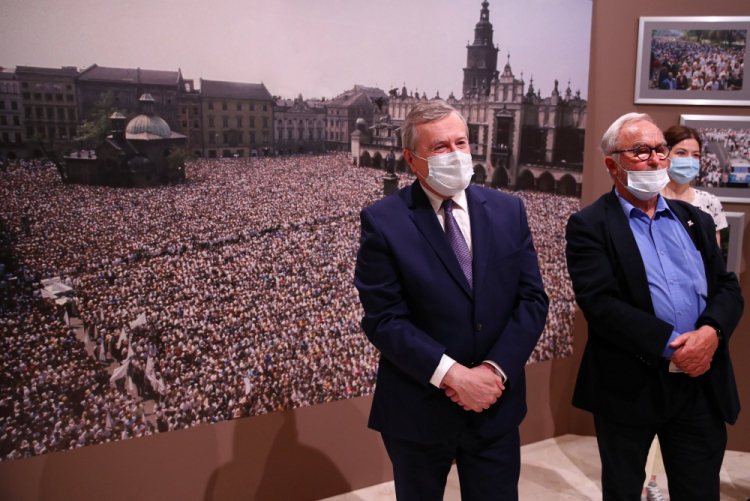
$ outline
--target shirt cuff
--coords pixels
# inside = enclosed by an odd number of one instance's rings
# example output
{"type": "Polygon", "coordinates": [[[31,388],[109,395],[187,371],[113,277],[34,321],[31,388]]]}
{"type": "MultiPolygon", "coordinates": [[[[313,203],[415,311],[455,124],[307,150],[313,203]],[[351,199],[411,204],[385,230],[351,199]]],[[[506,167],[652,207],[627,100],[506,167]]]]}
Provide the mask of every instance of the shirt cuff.
{"type": "Polygon", "coordinates": [[[452,358],[444,354],[443,354],[438,366],[430,379],[430,383],[439,388],[445,375],[455,362],[452,358]]]}
{"type": "Polygon", "coordinates": [[[497,375],[501,377],[503,381],[504,385],[508,380],[507,376],[497,363],[493,361],[489,360],[484,360],[483,363],[485,363],[493,367],[497,375]]]}
{"type": "Polygon", "coordinates": [[[670,358],[675,353],[676,349],[670,346],[670,343],[674,341],[680,334],[675,331],[673,331],[664,350],[663,349],[662,357],[665,358],[670,358]]]}

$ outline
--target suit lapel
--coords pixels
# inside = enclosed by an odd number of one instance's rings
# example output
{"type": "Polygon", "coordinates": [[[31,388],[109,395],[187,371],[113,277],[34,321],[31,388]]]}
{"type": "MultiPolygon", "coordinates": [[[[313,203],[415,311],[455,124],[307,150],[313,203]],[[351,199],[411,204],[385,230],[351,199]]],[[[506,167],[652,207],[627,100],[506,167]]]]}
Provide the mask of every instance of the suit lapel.
{"type": "Polygon", "coordinates": [[[608,195],[605,206],[607,223],[614,248],[626,281],[631,292],[632,298],[641,309],[653,313],[654,311],[645,268],[641,254],[629,224],[628,216],[626,216],[613,189],[608,195]]]}
{"type": "Polygon", "coordinates": [[[467,200],[471,225],[473,256],[473,274],[474,290],[480,290],[481,283],[484,276],[489,254],[489,246],[492,236],[492,228],[490,222],[490,218],[486,204],[486,199],[482,196],[480,191],[473,186],[469,186],[466,191],[467,200]]]}
{"type": "Polygon", "coordinates": [[[415,181],[412,185],[412,196],[410,217],[453,277],[461,286],[469,296],[473,297],[471,289],[454,253],[431,205],[419,182],[415,181]]]}

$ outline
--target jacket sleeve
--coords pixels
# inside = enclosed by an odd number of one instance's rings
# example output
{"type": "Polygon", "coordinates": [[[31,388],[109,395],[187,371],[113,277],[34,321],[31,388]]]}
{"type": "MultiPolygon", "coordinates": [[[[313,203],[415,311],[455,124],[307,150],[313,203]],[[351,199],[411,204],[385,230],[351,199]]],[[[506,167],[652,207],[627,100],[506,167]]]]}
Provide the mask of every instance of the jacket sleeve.
{"type": "Polygon", "coordinates": [[[591,341],[609,343],[620,350],[633,355],[650,365],[655,365],[661,360],[663,351],[673,330],[673,325],[658,318],[654,314],[632,305],[633,301],[632,295],[639,292],[621,290],[627,286],[625,282],[626,274],[635,270],[619,270],[615,260],[616,252],[606,247],[605,242],[609,241],[611,235],[605,234],[604,223],[600,221],[598,228],[579,212],[570,216],[566,229],[566,255],[568,268],[577,302],[587,320],[591,341]]]}
{"type": "Polygon", "coordinates": [[[490,349],[488,358],[497,363],[505,373],[510,383],[517,381],[538,341],[544,329],[548,312],[549,300],[544,290],[538,259],[522,201],[517,199],[520,206],[519,217],[522,254],[519,263],[520,275],[514,307],[509,320],[494,346],[490,349]]]}
{"type": "Polygon", "coordinates": [[[438,365],[447,348],[416,327],[410,322],[410,313],[402,292],[402,285],[395,259],[383,234],[369,210],[365,208],[360,212],[361,226],[361,240],[356,262],[354,283],[359,292],[360,300],[365,312],[362,322],[362,327],[370,342],[392,363],[415,380],[426,386],[438,365]]]}

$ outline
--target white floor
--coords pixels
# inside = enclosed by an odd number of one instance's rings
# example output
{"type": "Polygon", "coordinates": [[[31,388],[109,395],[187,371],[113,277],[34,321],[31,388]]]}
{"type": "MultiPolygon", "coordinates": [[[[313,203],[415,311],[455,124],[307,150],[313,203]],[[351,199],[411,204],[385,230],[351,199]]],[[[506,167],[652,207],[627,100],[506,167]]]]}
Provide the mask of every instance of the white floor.
{"type": "MultiPolygon", "coordinates": [[[[523,501],[601,500],[600,462],[595,438],[570,435],[566,435],[521,447],[522,464],[519,485],[519,498],[523,501]]],[[[721,501],[746,501],[750,496],[750,453],[727,451],[721,473],[721,501]]],[[[393,482],[388,482],[373,486],[330,498],[324,501],[396,501],[393,482]]],[[[454,465],[448,479],[444,501],[460,501],[458,476],[454,465]]],[[[666,477],[663,473],[656,479],[665,498],[669,501],[666,477]]]]}

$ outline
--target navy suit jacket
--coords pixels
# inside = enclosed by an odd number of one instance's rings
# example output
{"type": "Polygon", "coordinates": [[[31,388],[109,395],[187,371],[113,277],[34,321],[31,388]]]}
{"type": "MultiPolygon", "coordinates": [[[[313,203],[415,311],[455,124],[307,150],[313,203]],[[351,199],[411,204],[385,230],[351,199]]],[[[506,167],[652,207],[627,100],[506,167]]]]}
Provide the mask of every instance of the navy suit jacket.
{"type": "MultiPolygon", "coordinates": [[[[568,266],[577,302],[587,320],[589,336],[579,371],[573,398],[573,406],[614,419],[633,424],[650,424],[658,421],[663,411],[668,362],[661,357],[674,327],[655,316],[643,260],[626,216],[613,189],[588,207],[569,217],[566,233],[568,266]]],[[[723,338],[714,355],[710,370],[699,378],[706,383],[710,399],[727,422],[732,424],[736,421],[740,407],[728,346],[728,342],[742,315],[744,303],[736,276],[726,270],[722,255],[716,241],[714,223],[709,215],[685,202],[667,199],[667,204],[683,225],[703,259],[708,288],[706,306],[696,323],[696,328],[707,323],[720,326],[723,338]]]]}
{"type": "Polygon", "coordinates": [[[548,305],[523,204],[519,198],[482,187],[469,186],[466,191],[473,245],[473,291],[469,285],[423,188],[417,180],[411,185],[361,211],[361,241],[355,272],[355,281],[365,313],[362,323],[363,330],[381,355],[369,426],[385,434],[422,443],[436,443],[470,428],[481,437],[495,438],[518,426],[526,414],[524,366],[544,328],[548,305]],[[496,404],[481,413],[467,412],[429,382],[444,353],[469,368],[488,360],[496,361],[509,378],[505,391],[496,404]]]}

